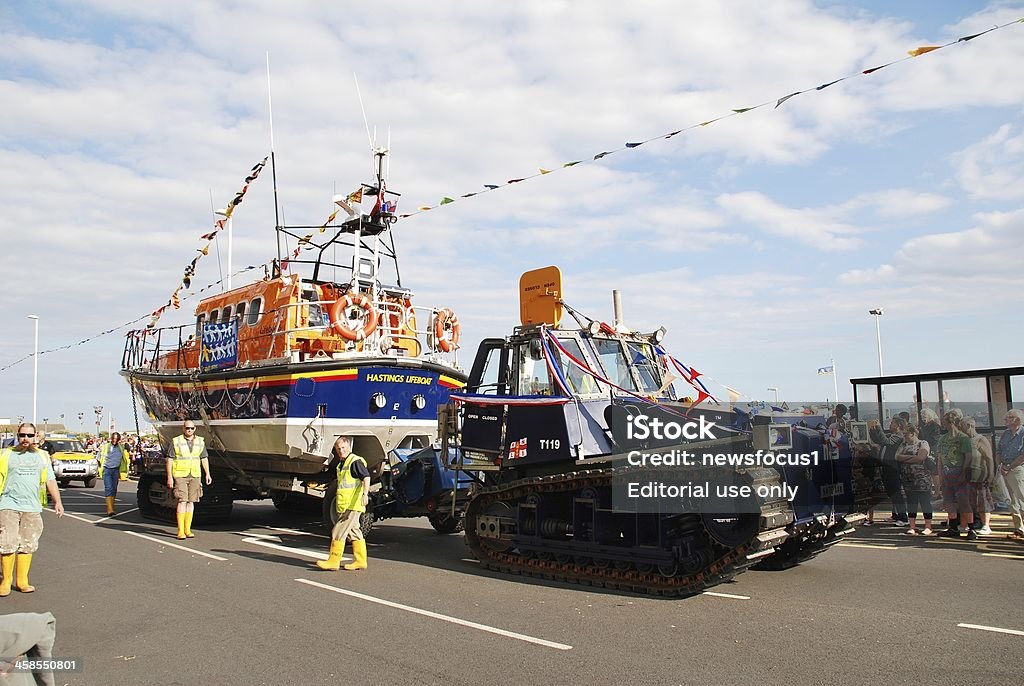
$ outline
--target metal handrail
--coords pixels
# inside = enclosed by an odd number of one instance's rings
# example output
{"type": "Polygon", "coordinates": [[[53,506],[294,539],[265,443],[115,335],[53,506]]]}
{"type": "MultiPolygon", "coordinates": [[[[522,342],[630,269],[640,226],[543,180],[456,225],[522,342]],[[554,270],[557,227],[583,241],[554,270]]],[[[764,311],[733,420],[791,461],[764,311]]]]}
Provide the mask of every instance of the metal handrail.
{"type": "MultiPolygon", "coordinates": [[[[122,368],[135,369],[147,367],[151,371],[161,371],[161,361],[173,352],[173,365],[163,369],[187,370],[186,350],[196,343],[194,322],[175,326],[129,331],[126,336],[125,348],[122,357],[122,368]],[[178,341],[174,346],[164,346],[163,341],[168,334],[178,341]]],[[[289,317],[291,308],[326,307],[335,301],[316,300],[291,303],[263,312],[261,319],[274,314],[277,320],[275,330],[269,333],[257,333],[247,326],[239,330],[239,343],[252,341],[266,337],[269,341],[266,356],[268,360],[278,336],[283,336],[285,341],[283,358],[292,353],[292,341],[304,334],[315,334],[320,337],[331,329],[330,325],[287,326],[288,322],[309,320],[308,309],[304,318],[301,310],[296,310],[294,315],[289,317]]],[[[421,327],[417,316],[417,327],[410,328],[405,309],[400,303],[381,301],[377,303],[379,325],[363,342],[364,349],[377,347],[384,336],[396,341],[415,341],[420,347],[421,353],[438,356],[451,355],[451,362],[457,365],[457,354],[431,349],[423,339],[430,336],[429,325],[421,327]],[[400,324],[393,326],[390,321],[391,316],[399,317],[400,324]]],[[[416,305],[409,307],[414,315],[426,316],[428,322],[439,312],[439,308],[416,305]]],[[[356,342],[345,341],[346,348],[355,348],[356,342]]],[[[247,315],[232,317],[241,323],[247,315]]],[[[331,336],[330,340],[342,341],[331,336]]]]}

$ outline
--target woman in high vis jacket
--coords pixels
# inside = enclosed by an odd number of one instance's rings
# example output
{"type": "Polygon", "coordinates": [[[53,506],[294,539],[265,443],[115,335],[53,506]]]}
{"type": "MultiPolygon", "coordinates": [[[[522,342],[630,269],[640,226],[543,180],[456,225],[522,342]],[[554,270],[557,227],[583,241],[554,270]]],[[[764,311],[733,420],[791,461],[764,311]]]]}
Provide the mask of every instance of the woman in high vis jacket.
{"type": "Polygon", "coordinates": [[[196,428],[193,420],[186,420],[183,424],[183,434],[175,437],[167,454],[166,469],[168,489],[172,490],[177,503],[176,509],[178,530],[177,535],[178,540],[195,537],[191,529],[195,503],[201,499],[203,494],[200,467],[205,475],[205,485],[212,484],[208,456],[204,439],[195,434],[196,428]]]}
{"type": "Polygon", "coordinates": [[[127,480],[130,461],[128,450],[121,442],[121,433],[115,432],[111,434],[110,441],[101,443],[97,453],[100,475],[103,480],[106,505],[106,512],[108,516],[115,514],[115,503],[117,492],[118,482],[127,480]]]}
{"type": "Polygon", "coordinates": [[[36,551],[43,528],[41,513],[47,494],[53,499],[55,511],[60,518],[64,512],[59,490],[47,454],[35,447],[36,427],[28,422],[18,427],[17,446],[0,451],[0,566],[3,576],[0,586],[0,597],[10,595],[16,564],[17,568],[17,589],[26,594],[36,589],[28,583],[28,575],[33,555],[36,551]]]}
{"type": "Polygon", "coordinates": [[[322,561],[317,561],[315,565],[324,570],[338,570],[343,557],[346,539],[351,541],[354,561],[343,568],[349,571],[367,569],[367,553],[365,541],[359,523],[360,515],[366,511],[370,484],[370,475],[364,458],[352,453],[352,437],[342,436],[335,441],[334,450],[339,459],[337,470],[337,494],[336,507],[339,517],[332,531],[329,559],[322,561]]]}

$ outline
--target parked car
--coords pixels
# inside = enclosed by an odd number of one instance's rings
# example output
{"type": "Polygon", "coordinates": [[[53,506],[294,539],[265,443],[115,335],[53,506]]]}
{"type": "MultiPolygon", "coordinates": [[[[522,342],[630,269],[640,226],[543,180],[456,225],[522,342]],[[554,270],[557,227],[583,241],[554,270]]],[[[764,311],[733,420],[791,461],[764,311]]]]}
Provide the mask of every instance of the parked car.
{"type": "Polygon", "coordinates": [[[42,443],[40,447],[50,453],[55,478],[61,487],[67,487],[71,481],[82,481],[86,488],[90,488],[94,486],[97,480],[98,470],[98,460],[92,454],[87,452],[81,442],[75,438],[60,436],[50,436],[42,443]]]}

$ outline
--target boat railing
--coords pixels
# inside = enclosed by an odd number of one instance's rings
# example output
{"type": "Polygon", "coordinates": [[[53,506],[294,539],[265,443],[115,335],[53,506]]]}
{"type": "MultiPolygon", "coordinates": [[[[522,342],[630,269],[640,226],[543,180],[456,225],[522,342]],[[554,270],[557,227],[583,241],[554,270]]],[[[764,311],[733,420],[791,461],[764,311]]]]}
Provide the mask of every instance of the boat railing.
{"type": "MultiPolygon", "coordinates": [[[[385,300],[377,301],[377,325],[362,340],[345,339],[329,321],[327,311],[333,301],[305,300],[265,311],[259,318],[259,328],[247,324],[245,315],[233,318],[239,322],[237,345],[237,365],[252,366],[273,361],[299,362],[311,359],[374,356],[382,356],[425,358],[453,366],[457,366],[457,349],[447,353],[440,349],[432,328],[439,309],[385,300]]],[[[122,358],[122,368],[140,371],[178,371],[199,369],[198,325],[192,323],[176,326],[128,331],[122,358]]]]}

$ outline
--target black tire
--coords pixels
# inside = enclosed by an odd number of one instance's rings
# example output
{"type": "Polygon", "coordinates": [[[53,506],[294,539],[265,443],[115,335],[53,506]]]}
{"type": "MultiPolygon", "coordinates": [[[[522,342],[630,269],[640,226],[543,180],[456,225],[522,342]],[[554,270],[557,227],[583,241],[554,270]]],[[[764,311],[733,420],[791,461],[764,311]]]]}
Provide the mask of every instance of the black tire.
{"type": "Polygon", "coordinates": [[[58,483],[59,488],[66,488],[70,485],[70,481],[68,480],[59,480],[58,483]]]}
{"type": "Polygon", "coordinates": [[[233,490],[231,482],[222,475],[214,474],[212,484],[203,486],[203,497],[195,505],[194,522],[201,524],[221,523],[229,519],[233,508],[233,490]]]}
{"type": "Polygon", "coordinates": [[[435,512],[428,515],[428,520],[438,534],[450,534],[459,533],[464,530],[464,520],[460,512],[454,516],[447,510],[443,512],[435,512]]]}
{"type": "Polygon", "coordinates": [[[87,488],[92,488],[96,485],[97,477],[92,477],[84,480],[84,486],[87,488]]]}
{"type": "Polygon", "coordinates": [[[270,496],[275,508],[281,511],[293,511],[296,509],[294,499],[289,491],[275,490],[271,492],[270,496]]]}
{"type": "Polygon", "coordinates": [[[174,521],[175,515],[175,510],[154,503],[150,496],[150,491],[151,487],[156,480],[155,476],[148,474],[143,474],[139,480],[137,488],[137,503],[141,516],[148,519],[154,519],[164,521],[174,521]]]}

